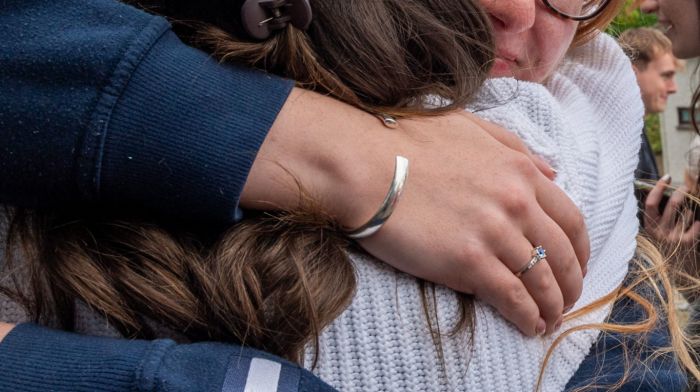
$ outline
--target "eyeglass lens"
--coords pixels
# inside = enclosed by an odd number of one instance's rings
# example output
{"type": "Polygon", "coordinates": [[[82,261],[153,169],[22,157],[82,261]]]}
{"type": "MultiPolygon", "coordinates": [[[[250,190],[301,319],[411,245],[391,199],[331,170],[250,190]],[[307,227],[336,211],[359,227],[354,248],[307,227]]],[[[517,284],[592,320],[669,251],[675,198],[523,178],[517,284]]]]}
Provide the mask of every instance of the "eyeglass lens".
{"type": "Polygon", "coordinates": [[[599,10],[605,3],[605,0],[548,0],[551,6],[560,12],[569,16],[578,17],[585,17],[593,14],[599,10]]]}

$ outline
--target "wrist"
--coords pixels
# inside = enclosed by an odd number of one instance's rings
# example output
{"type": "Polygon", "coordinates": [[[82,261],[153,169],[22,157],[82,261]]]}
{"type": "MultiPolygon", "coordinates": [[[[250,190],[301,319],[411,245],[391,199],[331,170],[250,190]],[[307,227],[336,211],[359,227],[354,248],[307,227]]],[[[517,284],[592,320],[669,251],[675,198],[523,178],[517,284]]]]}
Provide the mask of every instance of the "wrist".
{"type": "Polygon", "coordinates": [[[391,147],[398,144],[398,132],[387,128],[374,116],[331,98],[299,89],[294,89],[270,131],[255,161],[241,199],[241,207],[266,210],[275,209],[295,209],[300,201],[298,184],[320,203],[322,208],[345,227],[356,227],[362,224],[374,214],[385,196],[393,175],[395,156],[401,153],[391,147]]]}

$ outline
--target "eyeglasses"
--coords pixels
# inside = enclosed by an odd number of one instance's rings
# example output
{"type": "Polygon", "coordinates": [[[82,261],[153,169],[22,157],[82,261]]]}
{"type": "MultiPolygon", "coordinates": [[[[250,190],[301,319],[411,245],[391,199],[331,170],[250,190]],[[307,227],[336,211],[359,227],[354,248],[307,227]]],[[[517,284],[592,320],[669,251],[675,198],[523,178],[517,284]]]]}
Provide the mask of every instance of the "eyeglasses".
{"type": "Polygon", "coordinates": [[[583,21],[591,19],[600,14],[610,2],[610,0],[543,0],[544,4],[557,14],[565,18],[566,18],[578,21],[583,21]]]}

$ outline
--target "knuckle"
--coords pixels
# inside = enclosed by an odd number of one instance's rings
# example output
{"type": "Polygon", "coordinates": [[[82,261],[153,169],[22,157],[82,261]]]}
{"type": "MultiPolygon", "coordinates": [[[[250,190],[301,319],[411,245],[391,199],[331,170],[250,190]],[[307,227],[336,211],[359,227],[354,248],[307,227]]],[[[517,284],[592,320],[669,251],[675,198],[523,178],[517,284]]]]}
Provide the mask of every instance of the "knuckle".
{"type": "Polygon", "coordinates": [[[504,136],[504,137],[508,144],[512,148],[516,149],[519,151],[524,152],[528,151],[528,150],[521,138],[511,132],[505,131],[504,136]]]}
{"type": "Polygon", "coordinates": [[[657,203],[656,203],[648,197],[647,197],[644,203],[645,210],[652,210],[656,208],[657,203]]]}
{"type": "Polygon", "coordinates": [[[576,274],[576,272],[581,270],[581,266],[579,264],[575,254],[572,252],[556,260],[561,260],[553,265],[551,261],[549,266],[552,266],[553,270],[555,269],[558,274],[564,277],[572,276],[576,274]]]}
{"type": "Polygon", "coordinates": [[[463,266],[466,264],[472,264],[484,259],[486,255],[486,251],[482,247],[475,243],[468,243],[464,246],[460,247],[456,250],[456,260],[455,264],[458,266],[463,266]]]}
{"type": "Polygon", "coordinates": [[[586,226],[585,219],[582,213],[577,210],[573,210],[570,217],[570,221],[571,229],[576,237],[583,235],[586,230],[586,226]]]}
{"type": "Polygon", "coordinates": [[[504,192],[501,197],[500,201],[502,206],[508,215],[517,217],[526,214],[530,206],[529,200],[524,196],[524,192],[520,192],[514,190],[510,192],[504,192]]]}
{"type": "Polygon", "coordinates": [[[522,285],[517,281],[512,282],[508,283],[502,289],[503,294],[505,299],[506,305],[515,310],[519,310],[523,309],[529,296],[529,295],[522,285]]]}
{"type": "Polygon", "coordinates": [[[537,277],[534,283],[534,289],[540,292],[545,293],[551,293],[554,288],[555,288],[554,279],[551,275],[547,274],[540,274],[542,275],[537,277]]]}
{"type": "Polygon", "coordinates": [[[498,214],[494,214],[487,219],[483,224],[484,229],[487,230],[486,234],[489,235],[489,238],[502,238],[503,233],[511,231],[513,227],[513,221],[509,218],[500,213],[498,214]]]}
{"type": "Polygon", "coordinates": [[[515,165],[514,167],[518,168],[519,174],[529,180],[537,175],[540,172],[530,158],[525,155],[521,155],[513,158],[512,164],[515,165]]]}

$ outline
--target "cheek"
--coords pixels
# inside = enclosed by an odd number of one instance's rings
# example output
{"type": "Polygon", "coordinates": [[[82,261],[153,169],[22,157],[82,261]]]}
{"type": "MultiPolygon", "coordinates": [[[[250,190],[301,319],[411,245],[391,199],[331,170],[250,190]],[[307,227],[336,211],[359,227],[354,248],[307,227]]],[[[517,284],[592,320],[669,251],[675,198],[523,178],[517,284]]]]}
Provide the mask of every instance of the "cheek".
{"type": "Polygon", "coordinates": [[[640,91],[643,97],[648,97],[654,94],[654,90],[657,90],[654,82],[647,72],[643,72],[638,74],[637,75],[637,79],[639,87],[640,87],[640,91]]]}
{"type": "Polygon", "coordinates": [[[541,56],[539,60],[542,76],[541,80],[546,79],[560,63],[570,47],[576,31],[577,23],[559,23],[554,27],[558,28],[552,28],[540,35],[539,40],[540,54],[541,56]]]}

